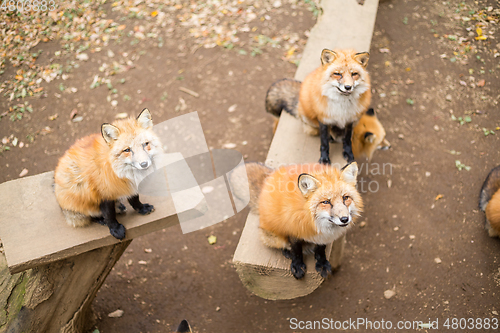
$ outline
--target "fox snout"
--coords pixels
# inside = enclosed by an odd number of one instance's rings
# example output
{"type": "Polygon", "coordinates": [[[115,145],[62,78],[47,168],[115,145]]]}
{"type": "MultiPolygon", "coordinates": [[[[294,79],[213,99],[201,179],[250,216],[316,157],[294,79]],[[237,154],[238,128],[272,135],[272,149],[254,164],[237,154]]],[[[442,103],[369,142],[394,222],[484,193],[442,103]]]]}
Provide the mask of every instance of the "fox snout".
{"type": "Polygon", "coordinates": [[[149,168],[150,165],[152,164],[150,159],[146,159],[148,160],[137,162],[135,162],[134,165],[137,169],[144,169],[142,170],[149,168]]]}
{"type": "Polygon", "coordinates": [[[347,226],[351,221],[351,217],[349,214],[345,216],[333,216],[330,218],[330,222],[338,226],[343,227],[347,226]]]}

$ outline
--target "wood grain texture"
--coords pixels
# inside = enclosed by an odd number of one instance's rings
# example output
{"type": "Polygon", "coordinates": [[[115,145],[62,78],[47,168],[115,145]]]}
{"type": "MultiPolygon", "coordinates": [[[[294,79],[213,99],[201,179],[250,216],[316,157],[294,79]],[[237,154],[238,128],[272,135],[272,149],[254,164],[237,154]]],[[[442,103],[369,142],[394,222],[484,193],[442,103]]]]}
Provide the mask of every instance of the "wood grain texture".
{"type": "MultiPolygon", "coordinates": [[[[16,273],[35,266],[59,260],[86,252],[95,249],[121,242],[111,236],[107,227],[94,223],[87,227],[79,228],[73,228],[67,224],[53,192],[53,171],[33,176],[19,179],[0,184],[0,200],[3,204],[3,210],[0,216],[0,234],[8,264],[11,273],[16,273]]],[[[131,207],[127,205],[127,215],[118,215],[117,220],[127,228],[126,241],[139,236],[165,228],[178,223],[178,218],[171,197],[153,197],[141,196],[141,201],[155,206],[155,211],[148,215],[142,216],[135,212],[131,207]]]]}

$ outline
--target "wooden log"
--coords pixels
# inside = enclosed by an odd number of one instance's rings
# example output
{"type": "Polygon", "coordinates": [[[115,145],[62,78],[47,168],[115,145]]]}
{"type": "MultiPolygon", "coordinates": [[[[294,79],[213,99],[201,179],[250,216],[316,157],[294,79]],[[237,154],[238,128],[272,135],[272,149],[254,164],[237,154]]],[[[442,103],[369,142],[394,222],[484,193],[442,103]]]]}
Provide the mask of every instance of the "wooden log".
{"type": "MultiPolygon", "coordinates": [[[[244,286],[257,296],[270,300],[289,299],[307,295],[317,289],[324,279],[315,270],[315,262],[312,255],[306,255],[304,259],[307,269],[306,276],[300,280],[294,279],[290,271],[290,260],[284,258],[280,251],[264,246],[258,236],[258,216],[249,214],[238,245],[233,258],[233,263],[244,286]]],[[[378,5],[378,1],[369,1],[362,5],[353,0],[322,0],[321,5],[323,12],[312,30],[294,79],[303,80],[307,74],[320,65],[320,55],[323,48],[353,48],[359,51],[369,51],[378,5]],[[355,16],[359,24],[353,26],[350,21],[355,16]]],[[[295,118],[284,112],[281,116],[266,161],[266,166],[277,167],[281,165],[317,162],[319,158],[319,138],[308,136],[303,133],[301,122],[295,118]]],[[[345,240],[344,236],[327,247],[326,254],[333,268],[340,266],[345,240]]],[[[330,148],[330,157],[333,165],[340,167],[346,164],[342,156],[342,145],[333,143],[330,148]]]]}
{"type": "Polygon", "coordinates": [[[95,321],[91,306],[98,290],[115,264],[132,240],[128,240],[120,243],[106,246],[71,257],[47,264],[42,265],[10,276],[5,256],[0,254],[0,333],[7,332],[14,332],[79,333],[91,329],[95,321]]]}
{"type": "MultiPolygon", "coordinates": [[[[67,224],[53,192],[53,171],[15,180],[0,184],[0,200],[4,208],[0,217],[0,234],[11,274],[16,273],[43,264],[74,256],[101,247],[119,243],[117,239],[110,235],[108,228],[95,223],[83,228],[73,228],[67,224]]],[[[118,216],[118,220],[126,227],[127,231],[126,239],[130,239],[171,226],[180,222],[176,213],[187,214],[196,210],[195,202],[184,211],[177,212],[171,196],[166,197],[156,196],[141,196],[141,201],[155,205],[155,211],[148,215],[142,216],[135,212],[129,206],[127,214],[118,216]]]]}

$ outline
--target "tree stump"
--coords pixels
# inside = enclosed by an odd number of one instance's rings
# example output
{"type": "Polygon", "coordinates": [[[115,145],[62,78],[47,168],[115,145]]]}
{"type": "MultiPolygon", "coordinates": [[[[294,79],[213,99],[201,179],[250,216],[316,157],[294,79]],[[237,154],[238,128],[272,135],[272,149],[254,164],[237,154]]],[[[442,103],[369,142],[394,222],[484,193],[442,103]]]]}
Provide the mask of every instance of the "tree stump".
{"type": "Polygon", "coordinates": [[[6,259],[3,252],[0,256],[0,333],[7,332],[41,332],[80,333],[90,329],[96,322],[91,308],[91,304],[103,282],[113,267],[132,240],[128,240],[120,243],[103,247],[68,258],[47,264],[41,265],[13,275],[9,273],[6,259]]]}

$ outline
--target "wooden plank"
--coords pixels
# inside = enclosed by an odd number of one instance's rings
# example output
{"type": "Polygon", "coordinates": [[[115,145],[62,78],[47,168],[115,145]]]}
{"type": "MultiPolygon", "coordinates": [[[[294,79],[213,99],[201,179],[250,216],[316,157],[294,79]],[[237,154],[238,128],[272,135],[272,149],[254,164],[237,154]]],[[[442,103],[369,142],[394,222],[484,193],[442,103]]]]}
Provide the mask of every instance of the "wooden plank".
{"type": "MultiPolygon", "coordinates": [[[[53,171],[33,176],[19,179],[0,184],[0,201],[4,205],[0,217],[0,235],[11,274],[15,273],[40,265],[76,255],[98,248],[118,243],[118,240],[111,236],[107,227],[95,223],[83,228],[73,228],[67,224],[53,192],[53,171]]],[[[178,223],[177,213],[171,197],[150,197],[141,195],[141,201],[155,205],[155,211],[149,215],[141,216],[128,206],[127,214],[118,216],[117,220],[127,228],[127,240],[155,231],[160,230],[178,223]]],[[[194,201],[192,207],[181,213],[189,213],[197,210],[194,201]]]]}
{"type": "MultiPolygon", "coordinates": [[[[317,289],[324,279],[315,271],[315,262],[312,255],[306,255],[304,259],[307,266],[306,276],[301,280],[294,279],[290,272],[290,260],[284,258],[280,251],[269,248],[263,245],[258,236],[258,216],[249,214],[233,259],[236,269],[243,284],[255,295],[268,299],[290,299],[306,295],[317,289]]],[[[363,7],[354,0],[325,0],[321,2],[323,13],[312,30],[299,67],[294,79],[301,80],[319,65],[321,52],[325,48],[353,48],[361,52],[369,50],[379,1],[366,1],[363,7]],[[356,17],[357,25],[352,25],[352,17],[356,17]]],[[[301,121],[284,112],[281,117],[266,160],[266,166],[277,167],[281,165],[317,162],[320,155],[319,149],[320,145],[318,137],[309,136],[303,133],[301,121]]],[[[340,265],[345,240],[343,236],[326,249],[333,269],[340,265]]],[[[330,148],[330,157],[333,165],[340,167],[346,164],[342,156],[342,145],[333,143],[330,148]]]]}

